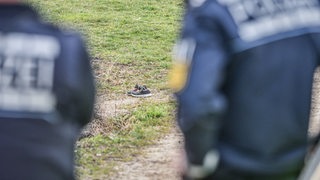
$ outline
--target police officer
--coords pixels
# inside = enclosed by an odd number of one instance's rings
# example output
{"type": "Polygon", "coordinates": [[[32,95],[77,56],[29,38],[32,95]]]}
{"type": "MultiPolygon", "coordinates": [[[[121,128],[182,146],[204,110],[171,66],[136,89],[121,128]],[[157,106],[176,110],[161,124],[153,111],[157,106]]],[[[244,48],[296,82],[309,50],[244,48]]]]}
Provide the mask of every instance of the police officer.
{"type": "Polygon", "coordinates": [[[14,180],[19,179],[42,180],[74,180],[74,144],[81,128],[88,123],[92,115],[94,99],[94,83],[87,51],[79,35],[71,32],[64,32],[53,26],[43,22],[35,10],[18,0],[0,0],[0,160],[0,179],[14,180]]]}
{"type": "Polygon", "coordinates": [[[315,69],[319,64],[320,58],[320,5],[318,0],[289,0],[285,1],[275,0],[188,0],[180,38],[175,48],[175,62],[173,66],[170,84],[175,91],[178,103],[178,123],[184,135],[186,156],[188,167],[184,174],[184,179],[251,180],[277,180],[296,179],[303,166],[308,146],[308,130],[312,83],[315,69]]]}

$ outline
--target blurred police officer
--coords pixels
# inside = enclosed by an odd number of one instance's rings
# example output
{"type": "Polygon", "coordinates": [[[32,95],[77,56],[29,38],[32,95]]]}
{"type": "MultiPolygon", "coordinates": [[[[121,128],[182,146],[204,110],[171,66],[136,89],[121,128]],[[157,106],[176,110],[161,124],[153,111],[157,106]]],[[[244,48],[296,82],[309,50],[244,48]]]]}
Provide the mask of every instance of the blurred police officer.
{"type": "Polygon", "coordinates": [[[188,0],[180,39],[175,49],[176,55],[172,71],[171,86],[175,90],[178,101],[178,122],[185,138],[185,147],[188,166],[183,178],[188,179],[246,180],[250,179],[259,180],[277,180],[296,179],[303,166],[308,146],[308,130],[313,74],[320,61],[320,5],[318,0],[188,0]]]}
{"type": "Polygon", "coordinates": [[[84,44],[79,35],[68,32],[64,32],[53,26],[43,22],[39,16],[33,9],[17,0],[0,0],[0,179],[7,180],[27,179],[32,180],[74,180],[74,144],[80,130],[91,119],[94,97],[94,83],[88,56],[84,44]]]}

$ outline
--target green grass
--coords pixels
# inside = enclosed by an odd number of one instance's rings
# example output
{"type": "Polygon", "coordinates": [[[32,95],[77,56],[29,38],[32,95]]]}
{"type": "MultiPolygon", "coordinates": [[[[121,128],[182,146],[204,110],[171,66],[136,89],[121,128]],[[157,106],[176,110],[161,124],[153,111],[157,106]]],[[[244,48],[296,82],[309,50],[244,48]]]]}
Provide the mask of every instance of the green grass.
{"type": "Polygon", "coordinates": [[[164,80],[164,76],[171,63],[171,50],[177,35],[182,9],[182,1],[178,0],[146,0],[70,0],[66,1],[62,0],[43,1],[37,0],[29,0],[37,3],[36,5],[47,18],[47,19],[65,27],[72,27],[84,34],[88,41],[88,45],[92,56],[98,63],[107,66],[115,66],[109,73],[114,73],[118,72],[118,68],[125,68],[126,74],[121,74],[126,81],[116,82],[112,79],[110,84],[110,74],[104,74],[98,70],[101,80],[97,82],[99,83],[99,92],[106,93],[112,88],[120,89],[124,87],[128,88],[131,82],[143,81],[148,84],[161,88],[165,88],[164,80]],[[152,79],[156,75],[157,79],[152,79]]]}
{"type": "MultiPolygon", "coordinates": [[[[171,64],[171,51],[176,38],[180,25],[179,21],[182,15],[183,1],[179,0],[69,0],[52,0],[48,1],[34,0],[29,0],[45,17],[45,19],[66,29],[73,29],[79,31],[86,40],[92,59],[92,63],[97,83],[98,96],[107,94],[109,99],[116,99],[120,97],[137,83],[142,83],[152,88],[153,92],[163,92],[165,96],[170,94],[167,85],[167,73],[171,64]]],[[[76,155],[76,166],[78,179],[106,179],[115,171],[114,167],[118,162],[127,161],[140,153],[142,147],[153,143],[173,126],[174,112],[174,102],[169,100],[157,102],[145,99],[136,104],[126,106],[128,112],[114,117],[104,118],[96,120],[101,131],[93,137],[85,138],[77,142],[76,155]]]]}
{"type": "Polygon", "coordinates": [[[104,176],[107,176],[113,173],[115,162],[128,161],[141,153],[141,147],[148,145],[153,144],[155,140],[168,131],[173,124],[172,120],[173,114],[171,112],[173,104],[171,103],[158,103],[156,104],[150,104],[147,106],[140,106],[135,108],[130,115],[125,115],[110,119],[106,122],[108,128],[112,127],[105,133],[89,138],[85,138],[78,143],[76,154],[77,160],[77,173],[80,179],[93,179],[97,178],[100,179],[104,176]]]}

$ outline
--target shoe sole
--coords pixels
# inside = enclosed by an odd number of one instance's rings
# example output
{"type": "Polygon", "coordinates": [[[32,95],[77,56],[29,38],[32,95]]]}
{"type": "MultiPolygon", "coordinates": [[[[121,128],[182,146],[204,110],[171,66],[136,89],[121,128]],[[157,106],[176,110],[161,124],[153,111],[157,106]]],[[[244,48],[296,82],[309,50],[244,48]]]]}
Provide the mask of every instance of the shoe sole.
{"type": "Polygon", "coordinates": [[[148,97],[152,96],[152,94],[148,94],[138,95],[130,94],[131,96],[136,97],[148,97]]]}

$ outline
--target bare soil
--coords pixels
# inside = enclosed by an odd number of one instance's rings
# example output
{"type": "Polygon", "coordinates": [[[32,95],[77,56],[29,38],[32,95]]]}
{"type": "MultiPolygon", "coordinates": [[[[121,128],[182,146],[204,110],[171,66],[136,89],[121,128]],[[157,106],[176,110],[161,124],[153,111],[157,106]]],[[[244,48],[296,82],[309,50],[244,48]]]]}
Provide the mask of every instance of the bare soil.
{"type": "Polygon", "coordinates": [[[182,148],[181,134],[174,128],[171,133],[166,135],[155,144],[143,150],[144,151],[143,155],[136,158],[133,161],[120,164],[116,167],[117,172],[109,179],[118,180],[166,180],[164,179],[170,180],[179,179],[179,174],[177,171],[177,159],[180,155],[182,148]]]}

